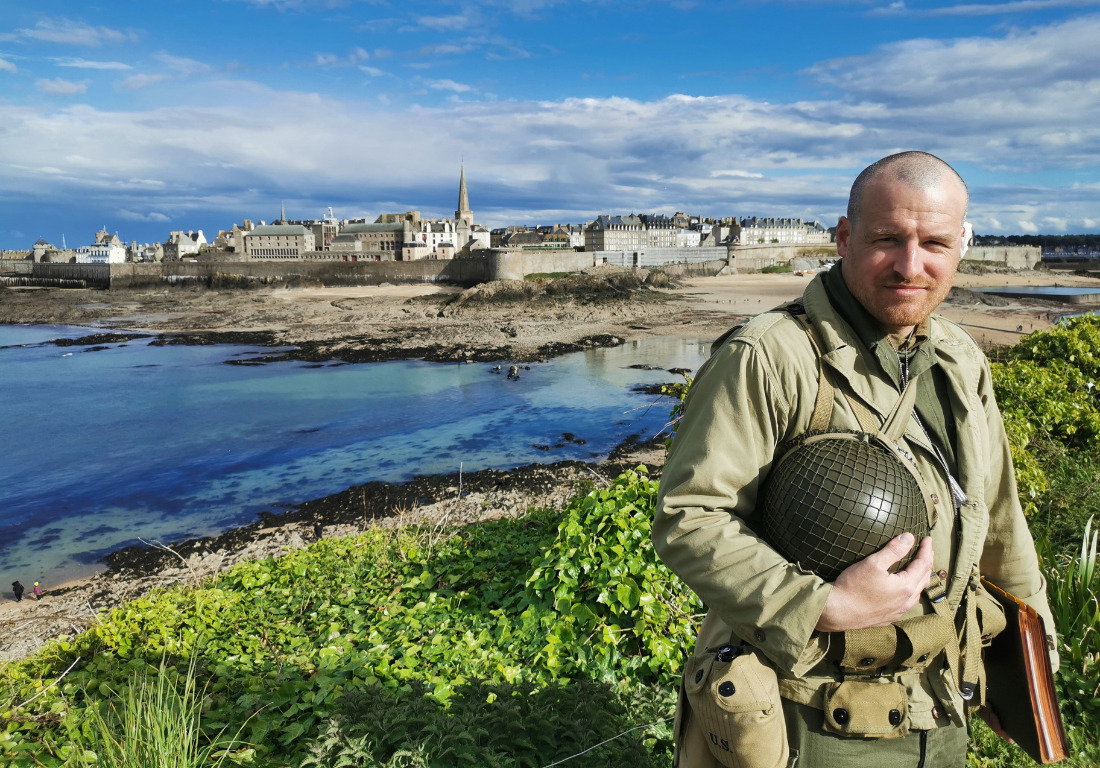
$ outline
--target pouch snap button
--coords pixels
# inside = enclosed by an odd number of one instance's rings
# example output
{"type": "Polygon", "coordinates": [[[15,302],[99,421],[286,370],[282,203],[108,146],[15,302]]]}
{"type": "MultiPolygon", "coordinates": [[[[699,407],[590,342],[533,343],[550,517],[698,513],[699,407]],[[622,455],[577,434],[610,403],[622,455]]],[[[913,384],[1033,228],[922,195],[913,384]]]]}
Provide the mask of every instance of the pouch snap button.
{"type": "Polygon", "coordinates": [[[901,712],[897,709],[893,709],[889,711],[888,719],[891,725],[896,727],[901,724],[902,718],[901,712]]]}
{"type": "Polygon", "coordinates": [[[766,638],[765,632],[761,629],[756,629],[753,634],[754,639],[758,642],[764,642],[766,638]]]}
{"type": "Polygon", "coordinates": [[[918,662],[922,663],[928,660],[930,656],[930,654],[928,653],[924,653],[918,658],[918,662]]]}
{"type": "Polygon", "coordinates": [[[939,497],[937,493],[932,493],[931,496],[931,501],[935,504],[939,504],[939,497]]]}
{"type": "Polygon", "coordinates": [[[872,657],[868,657],[860,660],[859,666],[870,666],[875,663],[876,659],[872,657]]]}
{"type": "Polygon", "coordinates": [[[719,685],[718,692],[721,696],[726,697],[732,696],[735,692],[735,687],[732,682],[726,681],[719,685]]]}
{"type": "Polygon", "coordinates": [[[849,714],[847,710],[843,708],[838,708],[833,711],[833,716],[836,723],[842,726],[847,724],[849,721],[849,714]]]}
{"type": "Polygon", "coordinates": [[[695,682],[698,683],[701,681],[704,675],[704,670],[698,669],[695,675],[695,682]]]}

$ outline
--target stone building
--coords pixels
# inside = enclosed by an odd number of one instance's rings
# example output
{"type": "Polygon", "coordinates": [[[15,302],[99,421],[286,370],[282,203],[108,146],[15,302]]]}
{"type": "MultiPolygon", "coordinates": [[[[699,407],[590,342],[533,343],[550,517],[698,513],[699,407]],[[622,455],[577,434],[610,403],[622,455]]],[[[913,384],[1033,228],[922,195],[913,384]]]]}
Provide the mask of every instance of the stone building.
{"type": "Polygon", "coordinates": [[[113,236],[101,240],[97,238],[96,244],[78,247],[75,251],[75,262],[89,264],[113,264],[126,262],[126,247],[122,245],[118,238],[113,236]]]}
{"type": "Polygon", "coordinates": [[[785,218],[759,218],[754,216],[740,219],[730,230],[730,240],[742,245],[765,244],[828,244],[832,242],[831,234],[818,221],[808,222],[801,219],[785,218]]]}
{"type": "Polygon", "coordinates": [[[698,221],[694,225],[684,213],[671,217],[661,214],[644,214],[639,216],[600,216],[586,227],[584,247],[585,251],[632,251],[642,249],[666,249],[700,247],[701,233],[698,228],[698,221]]]}
{"type": "Polygon", "coordinates": [[[304,226],[291,224],[257,226],[243,237],[246,259],[269,260],[301,259],[305,253],[316,251],[314,234],[304,226]]]}
{"type": "Polygon", "coordinates": [[[633,215],[626,217],[601,215],[587,226],[585,232],[585,251],[627,251],[645,248],[647,244],[645,228],[641,218],[633,215]]]}
{"type": "Polygon", "coordinates": [[[195,256],[208,245],[202,230],[196,232],[190,231],[186,232],[178,231],[172,231],[169,238],[163,245],[164,260],[171,261],[177,261],[183,258],[195,256]]]}
{"type": "Polygon", "coordinates": [[[349,235],[360,241],[363,257],[383,261],[402,260],[402,249],[404,243],[413,241],[411,221],[400,221],[391,223],[355,223],[345,225],[341,231],[341,235],[349,235]]]}

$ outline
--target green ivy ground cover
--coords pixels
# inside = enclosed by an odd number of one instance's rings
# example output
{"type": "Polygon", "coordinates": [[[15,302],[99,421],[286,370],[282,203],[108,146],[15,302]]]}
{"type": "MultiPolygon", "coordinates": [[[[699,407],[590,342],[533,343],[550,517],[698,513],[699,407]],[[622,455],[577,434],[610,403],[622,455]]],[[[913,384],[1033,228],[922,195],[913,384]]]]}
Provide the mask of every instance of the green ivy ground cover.
{"type": "MultiPolygon", "coordinates": [[[[79,637],[51,642],[32,658],[0,668],[0,764],[62,766],[91,743],[91,716],[139,671],[193,666],[205,698],[202,726],[209,735],[238,732],[254,748],[236,755],[257,765],[446,766],[547,766],[629,729],[638,729],[567,765],[668,765],[671,739],[670,716],[674,684],[703,607],[657,560],[648,541],[657,484],[642,471],[625,473],[610,487],[579,495],[562,515],[543,513],[446,532],[404,529],[327,540],[279,559],[243,563],[202,588],[159,592],[121,607],[79,637]]],[[[1051,583],[1055,612],[1084,617],[1063,628],[1062,692],[1078,765],[1097,765],[1100,712],[1100,623],[1094,571],[1085,583],[1074,558],[1087,517],[1100,510],[1097,376],[1098,320],[1088,319],[1032,336],[998,357],[993,374],[1021,476],[1020,485],[1051,583]]],[[[970,763],[983,766],[1029,765],[1027,758],[977,726],[970,763]]]]}

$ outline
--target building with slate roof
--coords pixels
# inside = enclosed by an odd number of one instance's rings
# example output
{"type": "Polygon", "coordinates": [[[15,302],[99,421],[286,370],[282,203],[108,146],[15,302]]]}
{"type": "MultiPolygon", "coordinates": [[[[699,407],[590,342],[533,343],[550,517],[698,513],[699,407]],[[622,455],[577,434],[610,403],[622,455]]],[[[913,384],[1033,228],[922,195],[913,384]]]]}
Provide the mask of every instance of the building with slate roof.
{"type": "Polygon", "coordinates": [[[765,244],[827,244],[833,242],[830,233],[818,221],[808,222],[801,219],[787,218],[760,218],[755,216],[742,218],[736,225],[731,228],[730,239],[742,245],[765,244]]]}
{"type": "Polygon", "coordinates": [[[272,260],[301,259],[304,254],[315,250],[315,237],[312,231],[301,225],[292,224],[260,225],[244,235],[245,259],[272,260]]]}

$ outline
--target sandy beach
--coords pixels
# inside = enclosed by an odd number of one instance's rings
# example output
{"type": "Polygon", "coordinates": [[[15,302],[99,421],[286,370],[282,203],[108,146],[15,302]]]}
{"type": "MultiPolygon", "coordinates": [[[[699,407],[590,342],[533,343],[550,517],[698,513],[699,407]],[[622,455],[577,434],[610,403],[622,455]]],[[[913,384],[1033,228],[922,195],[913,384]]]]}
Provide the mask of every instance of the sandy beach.
{"type": "MultiPolygon", "coordinates": [[[[798,297],[812,276],[750,274],[688,279],[677,285],[618,270],[599,270],[542,292],[528,283],[490,284],[469,290],[433,284],[242,291],[181,288],[153,291],[0,289],[0,323],[87,325],[90,334],[81,343],[115,340],[122,333],[155,336],[157,343],[246,343],[283,348],[259,360],[295,359],[358,362],[397,359],[521,361],[543,359],[572,351],[656,336],[714,338],[746,317],[798,297]]],[[[124,550],[111,556],[104,571],[73,584],[43,584],[47,594],[38,602],[28,593],[16,604],[6,578],[0,596],[0,660],[22,658],[53,637],[80,632],[95,623],[97,614],[160,587],[201,581],[241,560],[279,555],[313,542],[317,525],[325,537],[351,534],[370,526],[421,523],[456,525],[523,513],[531,506],[561,509],[585,483],[606,483],[625,467],[644,463],[659,473],[664,451],[658,442],[624,446],[600,465],[570,462],[468,474],[460,480],[456,475],[421,478],[404,485],[367,483],[213,538],[124,550]]],[[[1072,305],[1002,298],[975,293],[971,289],[1007,285],[1100,287],[1100,279],[1070,272],[986,272],[961,273],[940,314],[963,325],[985,347],[1015,343],[1024,333],[1049,327],[1060,315],[1077,311],[1072,305]]]]}

